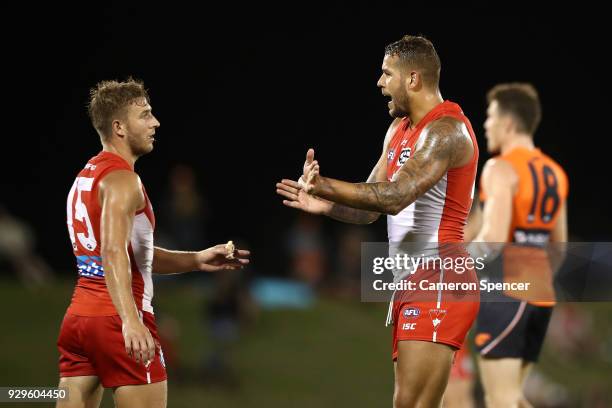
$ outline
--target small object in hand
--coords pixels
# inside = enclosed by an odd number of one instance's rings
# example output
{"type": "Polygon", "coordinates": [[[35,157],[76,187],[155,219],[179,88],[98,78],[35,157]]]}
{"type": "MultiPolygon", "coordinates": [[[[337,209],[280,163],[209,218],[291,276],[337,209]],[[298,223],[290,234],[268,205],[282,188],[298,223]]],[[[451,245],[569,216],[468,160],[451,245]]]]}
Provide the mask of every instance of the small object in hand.
{"type": "Polygon", "coordinates": [[[235,246],[233,242],[233,241],[230,240],[225,246],[225,248],[227,252],[226,258],[231,260],[235,258],[234,256],[235,250],[235,246]]]}

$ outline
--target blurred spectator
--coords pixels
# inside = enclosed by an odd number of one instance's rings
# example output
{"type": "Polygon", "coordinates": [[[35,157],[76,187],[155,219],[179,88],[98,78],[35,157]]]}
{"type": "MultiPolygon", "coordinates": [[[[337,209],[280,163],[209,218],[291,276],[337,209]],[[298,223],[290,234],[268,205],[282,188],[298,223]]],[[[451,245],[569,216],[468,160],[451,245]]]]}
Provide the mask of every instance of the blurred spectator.
{"type": "Polygon", "coordinates": [[[160,217],[158,241],[164,246],[171,248],[183,248],[187,250],[198,250],[205,247],[208,243],[205,235],[208,212],[206,203],[199,189],[195,174],[192,168],[186,165],[178,164],[171,170],[168,189],[159,210],[160,217]]]}
{"type": "Polygon", "coordinates": [[[358,298],[361,292],[361,244],[367,242],[373,241],[373,237],[370,231],[362,226],[342,225],[339,231],[338,248],[336,252],[335,262],[336,266],[333,272],[331,285],[336,295],[358,298]]]}
{"type": "Polygon", "coordinates": [[[594,353],[597,354],[598,352],[592,331],[593,322],[590,314],[580,309],[576,304],[564,303],[555,308],[551,321],[548,334],[549,347],[557,353],[568,356],[580,356],[584,354],[594,353]]]}
{"type": "Polygon", "coordinates": [[[534,407],[549,408],[562,408],[571,407],[572,403],[569,395],[565,387],[550,380],[544,374],[540,372],[538,367],[534,367],[530,373],[525,383],[525,397],[532,403],[534,407]]]}
{"type": "Polygon", "coordinates": [[[321,282],[325,273],[326,265],[325,242],[320,217],[313,216],[305,213],[298,213],[294,224],[289,231],[287,241],[288,251],[291,261],[291,276],[314,287],[318,286],[321,282]]]}
{"type": "MultiPolygon", "coordinates": [[[[609,324],[605,321],[603,327],[597,325],[593,311],[579,303],[561,303],[556,306],[550,323],[546,345],[549,358],[548,363],[558,371],[561,366],[569,367],[577,373],[583,372],[585,376],[597,369],[601,369],[606,365],[603,351],[601,346],[608,337],[601,329],[607,330],[609,324]]],[[[594,407],[607,407],[611,401],[606,387],[597,382],[591,383],[586,387],[581,387],[579,400],[574,386],[573,392],[562,380],[558,383],[549,378],[541,370],[534,370],[530,375],[526,383],[525,392],[528,398],[535,406],[547,408],[561,408],[577,406],[594,407]]]]}
{"type": "MultiPolygon", "coordinates": [[[[245,270],[220,271],[214,275],[214,289],[211,298],[204,304],[204,313],[207,318],[207,326],[212,346],[211,350],[205,358],[203,364],[203,380],[209,383],[232,387],[239,386],[239,377],[233,361],[233,351],[241,336],[243,328],[255,320],[257,313],[257,306],[250,296],[245,277],[253,273],[245,270]]],[[[243,244],[237,243],[239,248],[246,248],[243,244]]]]}
{"type": "Polygon", "coordinates": [[[156,320],[158,327],[158,333],[160,340],[163,357],[166,369],[170,377],[180,382],[184,371],[180,364],[181,364],[177,354],[178,344],[181,333],[181,329],[179,321],[174,317],[170,315],[161,313],[156,313],[156,320]]]}
{"type": "Polygon", "coordinates": [[[10,214],[7,209],[0,205],[0,261],[9,263],[23,284],[28,288],[35,288],[49,283],[53,278],[53,272],[41,256],[35,253],[35,236],[33,230],[23,221],[10,214]]]}

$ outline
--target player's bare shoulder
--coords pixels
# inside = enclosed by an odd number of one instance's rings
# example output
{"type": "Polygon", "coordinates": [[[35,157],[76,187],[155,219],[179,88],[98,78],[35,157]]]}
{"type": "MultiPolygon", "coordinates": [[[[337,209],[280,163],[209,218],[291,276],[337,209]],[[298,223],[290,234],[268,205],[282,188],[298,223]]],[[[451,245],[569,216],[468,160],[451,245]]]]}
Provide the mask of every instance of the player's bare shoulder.
{"type": "Polygon", "coordinates": [[[502,183],[511,186],[513,189],[518,183],[518,175],[511,164],[508,161],[497,158],[491,158],[485,163],[481,177],[483,186],[487,186],[494,184],[502,183]]]}
{"type": "Polygon", "coordinates": [[[433,158],[449,160],[451,167],[460,167],[467,164],[472,159],[474,152],[474,146],[469,131],[464,123],[460,120],[450,117],[443,117],[431,122],[424,130],[416,145],[416,151],[425,150],[431,154],[433,158]]]}
{"type": "Polygon", "coordinates": [[[119,200],[124,201],[130,205],[139,208],[143,207],[145,203],[145,199],[140,178],[135,172],[126,170],[117,170],[109,173],[99,182],[99,197],[102,203],[106,199],[119,200]]]}

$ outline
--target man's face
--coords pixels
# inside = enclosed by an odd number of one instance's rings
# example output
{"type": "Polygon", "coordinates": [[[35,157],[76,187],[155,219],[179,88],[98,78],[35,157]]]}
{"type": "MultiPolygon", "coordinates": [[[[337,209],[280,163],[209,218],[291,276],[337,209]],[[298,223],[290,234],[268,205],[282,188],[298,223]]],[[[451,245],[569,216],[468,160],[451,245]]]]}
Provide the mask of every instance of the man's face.
{"type": "Polygon", "coordinates": [[[498,101],[494,100],[489,105],[487,111],[487,118],[484,124],[485,131],[487,142],[487,149],[489,153],[498,153],[504,140],[506,139],[510,128],[510,118],[500,112],[498,101]]]}
{"type": "Polygon", "coordinates": [[[410,111],[409,106],[409,98],[405,84],[405,80],[399,65],[400,65],[399,57],[394,55],[385,55],[382,66],[382,73],[376,85],[381,89],[382,94],[391,98],[388,104],[390,116],[396,118],[408,116],[410,111]]]}
{"type": "Polygon", "coordinates": [[[152,151],[153,149],[154,136],[156,128],[160,126],[159,121],[153,116],[151,107],[145,99],[141,99],[130,103],[127,108],[126,119],[127,140],[134,156],[139,157],[152,151]]]}

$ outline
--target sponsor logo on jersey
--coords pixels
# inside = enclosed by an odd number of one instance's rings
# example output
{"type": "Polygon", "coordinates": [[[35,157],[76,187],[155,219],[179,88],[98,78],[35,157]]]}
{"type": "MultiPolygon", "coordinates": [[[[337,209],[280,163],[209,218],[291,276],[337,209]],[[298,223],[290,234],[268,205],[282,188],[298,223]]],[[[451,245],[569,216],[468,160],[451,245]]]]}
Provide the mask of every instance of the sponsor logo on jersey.
{"type": "Polygon", "coordinates": [[[416,324],[418,323],[404,323],[402,326],[402,330],[415,330],[416,328],[416,324]]]}
{"type": "Polygon", "coordinates": [[[407,307],[403,312],[404,317],[409,318],[417,318],[420,314],[420,309],[416,307],[407,307]]]}
{"type": "Polygon", "coordinates": [[[393,150],[392,148],[388,153],[388,158],[387,156],[388,162],[392,162],[394,158],[395,152],[394,148],[393,150]]]}
{"type": "Polygon", "coordinates": [[[437,308],[435,309],[431,309],[429,310],[429,314],[433,325],[435,331],[441,323],[445,316],[446,316],[447,310],[443,309],[439,309],[437,308]]]}
{"type": "Polygon", "coordinates": [[[76,256],[77,262],[77,266],[78,272],[80,276],[89,277],[104,277],[104,269],[102,265],[102,258],[98,256],[93,256],[82,255],[76,256]]]}
{"type": "Polygon", "coordinates": [[[410,158],[411,148],[407,147],[409,148],[403,148],[400,153],[397,162],[397,166],[401,166],[410,158]]]}
{"type": "Polygon", "coordinates": [[[549,242],[550,238],[550,232],[543,230],[538,230],[516,229],[514,232],[514,240],[516,243],[539,247],[543,247],[549,242]]]}

